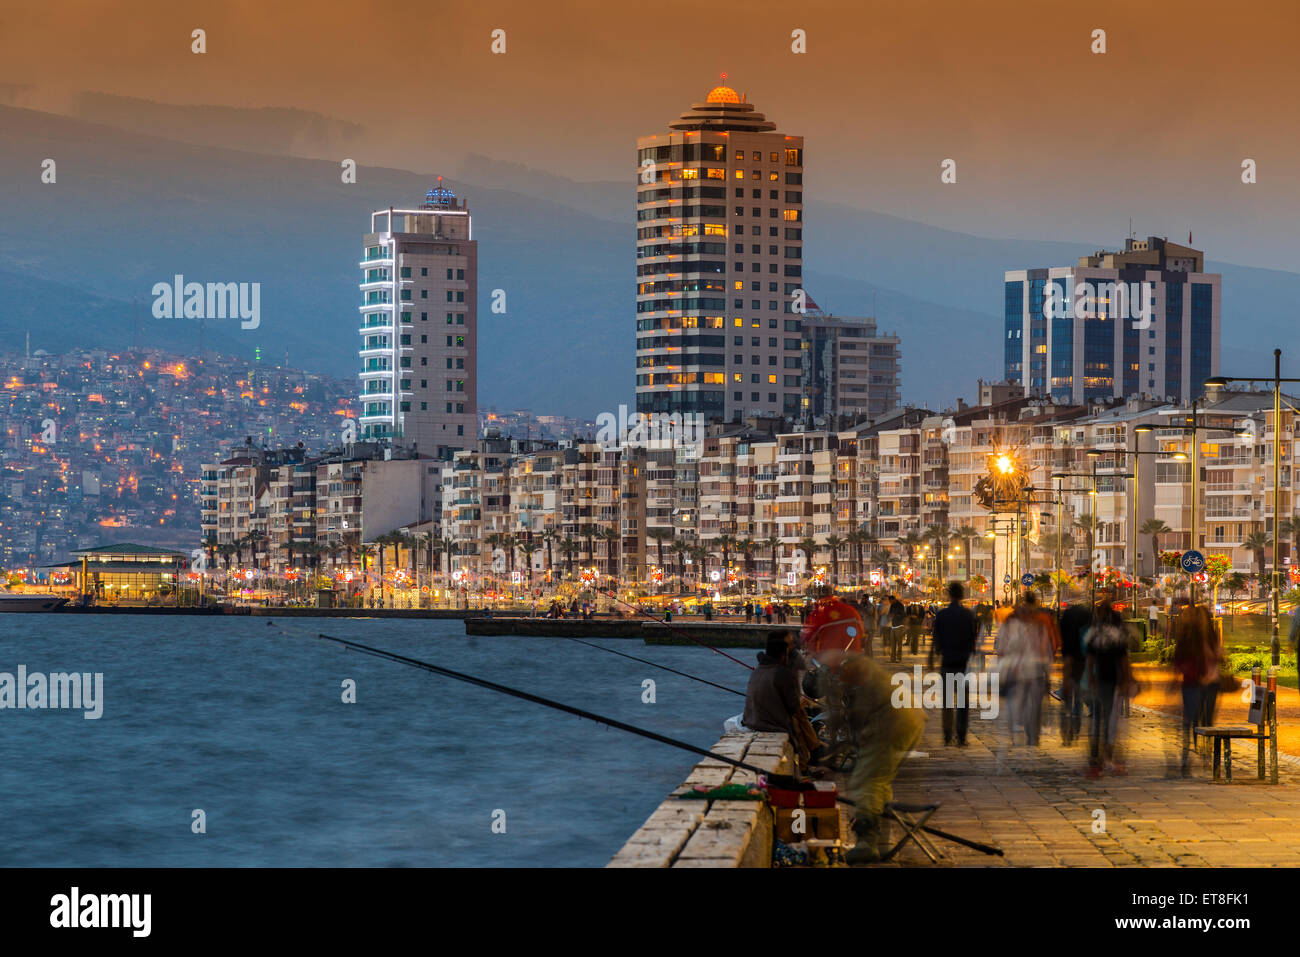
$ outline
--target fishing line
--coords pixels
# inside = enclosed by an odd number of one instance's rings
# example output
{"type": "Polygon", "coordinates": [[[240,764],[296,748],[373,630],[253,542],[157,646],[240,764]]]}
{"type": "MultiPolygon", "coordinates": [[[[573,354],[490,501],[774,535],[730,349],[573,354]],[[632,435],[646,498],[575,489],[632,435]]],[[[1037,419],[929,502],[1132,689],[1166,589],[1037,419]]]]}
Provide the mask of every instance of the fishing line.
{"type": "Polygon", "coordinates": [[[672,668],[667,666],[631,655],[570,636],[558,636],[595,649],[604,651],[702,683],[724,691],[744,697],[745,693],[672,668]]]}
{"type": "Polygon", "coordinates": [[[693,637],[684,631],[676,628],[668,621],[660,619],[617,597],[613,591],[604,593],[615,601],[630,608],[636,613],[652,621],[665,626],[670,630],[687,639],[737,663],[750,670],[754,670],[754,666],[740,660],[704,642],[693,637]]]}

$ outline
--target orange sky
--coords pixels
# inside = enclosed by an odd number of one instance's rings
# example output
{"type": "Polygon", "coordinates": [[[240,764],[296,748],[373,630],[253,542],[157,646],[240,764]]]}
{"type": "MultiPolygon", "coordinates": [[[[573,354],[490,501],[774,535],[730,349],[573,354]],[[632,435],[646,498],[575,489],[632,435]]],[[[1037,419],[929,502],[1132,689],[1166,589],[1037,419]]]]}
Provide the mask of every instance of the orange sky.
{"type": "Polygon", "coordinates": [[[987,235],[1120,242],[1133,215],[1135,231],[1184,237],[1189,225],[1211,257],[1294,269],[1300,247],[1293,232],[1300,210],[1300,133],[1296,121],[1300,5],[1293,0],[1247,4],[940,0],[873,4],[750,0],[736,4],[463,0],[281,0],[123,0],[48,0],[0,9],[0,83],[33,85],[32,105],[56,107],[65,94],[91,90],[178,103],[299,107],[369,126],[367,162],[429,171],[468,151],[584,179],[631,179],[636,136],[659,131],[714,83],[720,70],[784,131],[806,136],[809,198],[836,201],[987,235]],[[1246,156],[1259,162],[1259,184],[1240,185],[1240,162],[1246,156]],[[939,162],[958,160],[957,188],[939,185],[939,162]],[[190,54],[190,30],[207,30],[208,54],[190,54]],[[507,54],[488,51],[493,28],[507,30],[507,54]],[[790,32],[807,30],[808,53],[790,53],[790,32]],[[1107,54],[1088,50],[1095,27],[1107,29],[1107,54]]]}

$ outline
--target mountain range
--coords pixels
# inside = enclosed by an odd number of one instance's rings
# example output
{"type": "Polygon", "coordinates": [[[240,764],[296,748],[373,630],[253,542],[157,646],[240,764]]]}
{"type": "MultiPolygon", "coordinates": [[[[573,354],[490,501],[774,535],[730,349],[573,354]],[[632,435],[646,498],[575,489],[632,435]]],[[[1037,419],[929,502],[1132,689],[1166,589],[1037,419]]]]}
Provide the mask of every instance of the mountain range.
{"type": "MultiPolygon", "coordinates": [[[[197,117],[180,108],[103,96],[83,99],[65,114],[0,105],[0,349],[42,348],[56,352],[73,346],[124,346],[135,340],[181,350],[195,348],[198,336],[194,321],[153,319],[151,288],[181,273],[190,282],[261,282],[261,326],[243,331],[235,321],[210,320],[204,334],[207,347],[289,364],[346,378],[357,371],[360,242],[372,209],[418,203],[438,173],[360,165],[356,184],[343,184],[339,160],[314,157],[357,144],[360,127],[305,112],[203,107],[197,117]],[[56,182],[42,183],[42,162],[55,159],[56,182]]],[[[635,181],[574,182],[559,175],[470,153],[448,168],[445,182],[469,203],[480,248],[479,404],[589,417],[633,401],[635,181]],[[507,293],[504,316],[487,309],[494,288],[507,293]]],[[[973,393],[976,378],[999,379],[1003,270],[1067,264],[1084,254],[1121,244],[1122,235],[1075,241],[991,239],[831,202],[810,183],[805,235],[805,286],[821,306],[840,315],[875,315],[882,329],[902,336],[904,400],[941,407],[973,393]]],[[[1300,274],[1216,261],[1229,250],[1207,250],[1210,268],[1223,274],[1223,373],[1267,369],[1273,346],[1286,343],[1291,305],[1300,298],[1300,274]]]]}

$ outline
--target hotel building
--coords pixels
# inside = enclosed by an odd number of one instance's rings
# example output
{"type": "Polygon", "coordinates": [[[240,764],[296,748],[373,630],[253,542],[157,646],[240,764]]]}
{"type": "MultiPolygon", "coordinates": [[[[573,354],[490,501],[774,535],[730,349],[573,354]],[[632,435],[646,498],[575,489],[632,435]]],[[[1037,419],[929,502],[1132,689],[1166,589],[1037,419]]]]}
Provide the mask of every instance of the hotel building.
{"type": "Polygon", "coordinates": [[[802,391],[801,326],[797,292],[802,289],[803,138],[776,132],[776,126],[731,88],[719,85],[660,134],[638,138],[636,395],[638,412],[701,413],[708,419],[732,420],[745,415],[799,414],[802,391]]]}
{"type": "Polygon", "coordinates": [[[473,239],[471,213],[451,190],[441,187],[429,190],[418,209],[390,208],[373,212],[364,243],[361,316],[361,418],[358,438],[400,444],[426,455],[448,461],[455,450],[473,447],[476,435],[477,242],[473,239]]]}

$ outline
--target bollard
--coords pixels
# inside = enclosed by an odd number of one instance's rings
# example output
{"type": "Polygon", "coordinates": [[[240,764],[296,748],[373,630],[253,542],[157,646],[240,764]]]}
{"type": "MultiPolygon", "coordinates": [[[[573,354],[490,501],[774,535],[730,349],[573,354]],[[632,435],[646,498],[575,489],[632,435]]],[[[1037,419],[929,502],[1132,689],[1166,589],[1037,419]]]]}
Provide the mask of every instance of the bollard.
{"type": "Polygon", "coordinates": [[[1266,702],[1269,731],[1269,745],[1271,766],[1270,777],[1270,784],[1278,784],[1277,727],[1276,700],[1277,676],[1277,666],[1270,666],[1268,671],[1267,684],[1267,697],[1266,702]]]}

